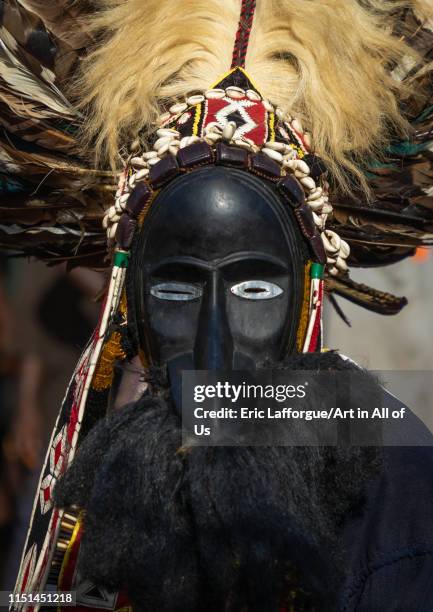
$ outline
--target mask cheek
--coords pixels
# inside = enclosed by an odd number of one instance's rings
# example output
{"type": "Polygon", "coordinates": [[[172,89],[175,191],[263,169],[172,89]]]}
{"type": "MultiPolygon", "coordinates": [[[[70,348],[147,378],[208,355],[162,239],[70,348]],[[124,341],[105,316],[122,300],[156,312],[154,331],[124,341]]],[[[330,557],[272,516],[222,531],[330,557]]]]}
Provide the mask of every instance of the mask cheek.
{"type": "Polygon", "coordinates": [[[198,321],[200,304],[198,300],[182,302],[177,302],[149,297],[146,304],[147,325],[152,361],[160,364],[165,363],[180,354],[193,350],[194,342],[198,321]]]}
{"type": "Polygon", "coordinates": [[[194,359],[193,352],[189,351],[167,360],[168,377],[170,386],[171,394],[175,409],[180,417],[182,410],[182,372],[186,370],[194,370],[194,359]]]}
{"type": "Polygon", "coordinates": [[[290,322],[289,305],[286,291],[276,298],[265,300],[251,300],[234,297],[228,300],[227,309],[228,319],[234,342],[235,351],[249,356],[257,363],[266,359],[275,359],[279,358],[282,348],[287,341],[289,334],[287,329],[290,322]]]}

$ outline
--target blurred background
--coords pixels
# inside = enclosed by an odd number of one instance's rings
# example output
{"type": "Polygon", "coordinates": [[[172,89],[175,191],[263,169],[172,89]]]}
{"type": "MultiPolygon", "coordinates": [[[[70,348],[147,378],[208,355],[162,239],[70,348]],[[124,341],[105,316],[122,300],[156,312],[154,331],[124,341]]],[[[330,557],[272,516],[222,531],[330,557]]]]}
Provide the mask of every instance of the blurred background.
{"type": "MultiPolygon", "coordinates": [[[[64,266],[48,267],[40,262],[0,257],[0,590],[10,590],[14,585],[45,449],[73,368],[96,322],[98,311],[97,298],[103,288],[104,279],[101,274],[84,269],[77,269],[67,275],[64,266]]],[[[428,371],[415,386],[411,385],[409,402],[432,429],[431,389],[433,361],[433,257],[428,251],[419,249],[416,256],[390,267],[373,270],[351,270],[353,280],[408,298],[409,304],[398,316],[386,317],[369,312],[338,298],[338,303],[352,326],[346,324],[328,302],[325,313],[325,346],[336,348],[363,366],[373,370],[428,371]]]]}
{"type": "Polygon", "coordinates": [[[396,295],[407,297],[408,303],[399,314],[391,316],[379,315],[337,298],[338,303],[352,326],[345,324],[328,302],[324,321],[325,337],[325,346],[336,349],[369,370],[376,371],[388,390],[414,411],[433,432],[433,250],[418,249],[415,256],[390,266],[373,269],[351,269],[350,275],[353,280],[396,295]]]}
{"type": "Polygon", "coordinates": [[[63,265],[50,268],[41,262],[0,257],[0,590],[11,590],[14,586],[42,463],[56,417],[76,362],[96,323],[99,308],[95,300],[103,288],[104,280],[102,274],[81,268],[67,274],[63,265]]]}

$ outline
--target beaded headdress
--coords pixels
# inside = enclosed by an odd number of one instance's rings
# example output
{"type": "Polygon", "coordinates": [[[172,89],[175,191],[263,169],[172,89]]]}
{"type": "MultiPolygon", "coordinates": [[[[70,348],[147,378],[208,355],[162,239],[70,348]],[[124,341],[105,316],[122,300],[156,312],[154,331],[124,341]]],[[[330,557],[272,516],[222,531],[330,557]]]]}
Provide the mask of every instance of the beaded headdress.
{"type": "MultiPolygon", "coordinates": [[[[157,192],[179,175],[207,165],[221,165],[245,170],[274,184],[288,208],[293,210],[301,232],[309,245],[312,263],[308,321],[302,343],[303,352],[317,350],[320,335],[323,292],[323,274],[325,265],[330,274],[335,276],[347,270],[346,260],[350,251],[349,246],[333,231],[326,228],[326,219],[332,211],[328,195],[329,186],[323,162],[311,150],[311,144],[298,119],[284,118],[281,110],[262,97],[241,67],[235,67],[215,87],[188,97],[185,102],[175,103],[160,119],[160,126],[150,141],[148,150],[141,153],[135,151],[119,181],[115,204],[106,211],[103,223],[106,228],[109,243],[114,249],[114,266],[125,267],[137,224],[143,222],[157,192]]],[[[124,273],[116,273],[114,299],[118,299],[124,273]]],[[[108,301],[105,307],[114,310],[108,301]]]]}

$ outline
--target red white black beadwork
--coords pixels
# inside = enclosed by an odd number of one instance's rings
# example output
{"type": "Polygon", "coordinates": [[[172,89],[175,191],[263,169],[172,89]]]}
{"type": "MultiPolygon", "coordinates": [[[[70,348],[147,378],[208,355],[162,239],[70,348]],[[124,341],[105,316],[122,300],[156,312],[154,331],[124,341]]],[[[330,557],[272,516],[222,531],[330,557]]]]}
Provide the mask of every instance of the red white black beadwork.
{"type": "Polygon", "coordinates": [[[334,232],[325,227],[326,221],[332,210],[328,195],[329,186],[325,179],[320,183],[314,178],[309,161],[311,150],[311,137],[304,131],[300,121],[289,116],[285,117],[281,110],[262,97],[244,71],[238,67],[233,70],[213,88],[186,98],[185,102],[175,103],[160,119],[160,125],[147,151],[140,151],[139,142],[129,161],[127,170],[120,179],[115,202],[106,212],[103,223],[110,242],[114,243],[118,222],[127,204],[129,195],[137,183],[148,180],[151,168],[167,157],[176,157],[181,150],[195,143],[203,142],[214,147],[220,142],[245,149],[252,153],[262,152],[280,166],[281,176],[292,175],[300,182],[305,193],[306,201],[312,212],[315,224],[320,232],[327,257],[328,274],[335,275],[348,271],[346,261],[350,252],[349,246],[334,232]]]}

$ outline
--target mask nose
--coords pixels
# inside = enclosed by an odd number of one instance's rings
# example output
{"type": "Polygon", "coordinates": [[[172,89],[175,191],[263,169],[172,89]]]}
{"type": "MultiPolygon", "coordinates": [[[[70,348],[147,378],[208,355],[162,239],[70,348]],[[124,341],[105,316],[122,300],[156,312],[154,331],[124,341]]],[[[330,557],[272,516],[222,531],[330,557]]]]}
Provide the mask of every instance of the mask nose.
{"type": "Polygon", "coordinates": [[[224,283],[218,272],[214,270],[204,290],[194,348],[194,360],[195,368],[201,370],[231,370],[233,366],[233,341],[226,313],[225,292],[224,283]]]}

